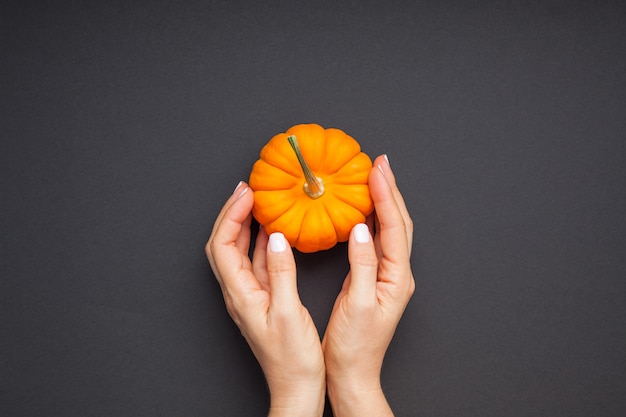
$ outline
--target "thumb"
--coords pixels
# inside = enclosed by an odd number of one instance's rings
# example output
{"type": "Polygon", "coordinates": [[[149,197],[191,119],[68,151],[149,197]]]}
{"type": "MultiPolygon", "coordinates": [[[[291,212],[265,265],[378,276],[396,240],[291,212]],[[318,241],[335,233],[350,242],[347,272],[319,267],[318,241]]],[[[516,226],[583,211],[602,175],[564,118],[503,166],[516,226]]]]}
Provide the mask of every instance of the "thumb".
{"type": "Polygon", "coordinates": [[[266,262],[269,281],[271,304],[272,308],[288,309],[296,304],[300,303],[297,289],[295,260],[290,246],[282,233],[274,232],[269,237],[266,262]]]}
{"type": "Polygon", "coordinates": [[[351,298],[359,304],[366,306],[375,301],[376,301],[376,287],[378,267],[378,261],[372,237],[366,224],[362,223],[356,225],[353,229],[349,241],[348,254],[350,266],[350,285],[348,290],[351,298]]]}

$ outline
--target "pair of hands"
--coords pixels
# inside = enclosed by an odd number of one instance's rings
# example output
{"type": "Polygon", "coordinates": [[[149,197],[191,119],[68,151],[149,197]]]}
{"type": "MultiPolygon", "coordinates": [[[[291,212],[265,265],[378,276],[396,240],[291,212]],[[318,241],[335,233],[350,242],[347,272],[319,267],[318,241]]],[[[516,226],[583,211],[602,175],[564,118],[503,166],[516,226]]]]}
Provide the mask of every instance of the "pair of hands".
{"type": "Polygon", "coordinates": [[[334,305],[322,342],[311,317],[298,296],[295,259],[288,243],[280,232],[268,236],[262,227],[259,231],[251,260],[248,255],[250,247],[253,193],[245,183],[240,183],[219,214],[206,247],[207,256],[222,290],[227,310],[247,341],[264,372],[270,391],[270,416],[322,416],[326,390],[335,416],[380,416],[393,415],[380,387],[380,373],[384,356],[398,323],[415,288],[410,262],[412,239],[412,222],[385,155],[375,159],[369,178],[369,186],[376,213],[368,223],[354,226],[348,244],[349,272],[334,305]],[[376,234],[372,236],[369,229],[375,224],[376,234]]]}

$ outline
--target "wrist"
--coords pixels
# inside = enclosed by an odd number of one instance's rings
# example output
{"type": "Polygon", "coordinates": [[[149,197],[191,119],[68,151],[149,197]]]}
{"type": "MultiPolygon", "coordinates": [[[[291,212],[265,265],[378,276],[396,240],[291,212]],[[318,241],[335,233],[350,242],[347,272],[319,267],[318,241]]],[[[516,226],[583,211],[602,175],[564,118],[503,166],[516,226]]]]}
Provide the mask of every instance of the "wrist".
{"type": "Polygon", "coordinates": [[[323,413],[326,393],[325,383],[322,382],[319,386],[298,387],[294,386],[288,387],[284,389],[272,389],[270,386],[270,408],[269,417],[275,417],[289,416],[292,417],[321,417],[323,413]]]}
{"type": "Polygon", "coordinates": [[[383,393],[379,378],[361,379],[348,377],[336,379],[331,377],[327,382],[328,389],[327,394],[335,416],[338,417],[363,417],[374,416],[379,417],[394,416],[383,393]]]}
{"type": "Polygon", "coordinates": [[[328,391],[347,391],[348,393],[373,392],[381,390],[380,376],[381,374],[381,364],[377,361],[369,364],[358,363],[347,366],[331,366],[327,365],[326,370],[326,383],[328,391]]]}
{"type": "Polygon", "coordinates": [[[351,400],[356,400],[374,393],[375,394],[382,393],[382,389],[379,377],[371,378],[361,378],[349,376],[340,377],[328,375],[327,378],[327,392],[329,399],[334,400],[345,398],[351,400]]]}

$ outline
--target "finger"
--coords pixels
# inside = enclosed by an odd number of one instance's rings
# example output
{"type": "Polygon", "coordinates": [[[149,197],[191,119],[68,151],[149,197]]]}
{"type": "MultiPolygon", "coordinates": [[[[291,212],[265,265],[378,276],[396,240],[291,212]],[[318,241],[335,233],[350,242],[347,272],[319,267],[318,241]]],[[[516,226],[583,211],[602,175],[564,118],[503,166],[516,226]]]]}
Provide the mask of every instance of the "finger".
{"type": "Polygon", "coordinates": [[[413,224],[410,215],[403,197],[397,185],[395,177],[389,162],[388,156],[386,154],[380,156],[375,160],[374,165],[382,171],[392,191],[396,203],[406,226],[408,247],[410,253],[412,245],[413,231],[413,224]]]}
{"type": "Polygon", "coordinates": [[[380,230],[380,223],[375,210],[373,214],[374,215],[372,221],[374,225],[372,229],[372,226],[368,224],[369,225],[371,229],[369,230],[375,230],[376,232],[376,236],[374,242],[377,255],[380,260],[383,256],[380,243],[380,233],[378,233],[380,230]]]}
{"type": "Polygon", "coordinates": [[[406,223],[392,189],[392,187],[385,175],[384,167],[381,167],[381,157],[376,159],[378,164],[370,171],[369,182],[370,191],[374,204],[379,227],[377,230],[377,235],[380,239],[380,248],[383,257],[395,263],[402,263],[407,261],[410,255],[409,238],[408,238],[410,226],[406,223]]]}
{"type": "Polygon", "coordinates": [[[368,227],[370,231],[375,230],[376,224],[376,217],[375,212],[372,212],[371,214],[366,217],[366,221],[365,222],[368,227]]]}
{"type": "Polygon", "coordinates": [[[247,217],[242,224],[240,232],[235,243],[242,256],[243,265],[246,269],[250,269],[251,263],[248,254],[250,245],[251,233],[250,227],[252,220],[252,214],[250,213],[247,217]]]}
{"type": "Polygon", "coordinates": [[[266,255],[267,271],[270,290],[271,309],[276,309],[284,311],[288,311],[300,302],[297,290],[295,260],[290,246],[282,233],[276,232],[269,236],[266,255]]]}
{"type": "Polygon", "coordinates": [[[218,215],[214,223],[214,226],[211,234],[209,240],[213,237],[226,212],[230,207],[238,198],[242,196],[242,194],[247,192],[248,187],[246,183],[242,181],[240,181],[235,188],[232,194],[227,200],[218,215]]]}
{"type": "Polygon", "coordinates": [[[268,292],[270,291],[269,283],[269,279],[267,271],[267,256],[268,236],[265,228],[261,226],[258,233],[253,254],[252,264],[253,266],[253,271],[258,280],[261,284],[264,290],[268,292]]]}
{"type": "Polygon", "coordinates": [[[247,249],[245,249],[249,244],[250,233],[249,226],[251,219],[250,215],[253,203],[253,196],[247,185],[243,185],[228,201],[219,217],[219,221],[215,225],[207,246],[207,254],[212,267],[216,273],[217,279],[227,284],[228,280],[233,278],[241,269],[248,266],[244,260],[247,259],[247,249]]]}
{"type": "Polygon", "coordinates": [[[348,249],[348,255],[350,266],[350,275],[348,292],[351,298],[359,303],[366,305],[372,305],[376,300],[376,288],[378,264],[378,258],[376,254],[372,237],[367,225],[363,223],[356,225],[352,230],[349,240],[348,249]]]}

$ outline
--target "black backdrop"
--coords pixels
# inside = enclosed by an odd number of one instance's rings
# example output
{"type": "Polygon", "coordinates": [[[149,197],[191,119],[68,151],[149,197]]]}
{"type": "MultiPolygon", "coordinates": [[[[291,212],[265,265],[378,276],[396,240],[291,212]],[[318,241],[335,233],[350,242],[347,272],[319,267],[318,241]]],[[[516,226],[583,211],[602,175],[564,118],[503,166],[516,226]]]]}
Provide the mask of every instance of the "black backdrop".
{"type": "MultiPolygon", "coordinates": [[[[341,128],[359,140],[368,155],[388,154],[416,225],[413,264],[418,287],[391,345],[383,369],[383,387],[397,416],[626,416],[626,7],[619,1],[458,2],[385,0],[340,2],[210,1],[3,2],[0,8],[0,314],[0,416],[258,416],[265,414],[269,400],[260,368],[227,313],[202,249],[216,215],[237,182],[247,177],[261,147],[273,135],[303,121],[341,128]]],[[[324,253],[297,255],[300,294],[322,332],[347,267],[345,244],[324,253]]]]}

